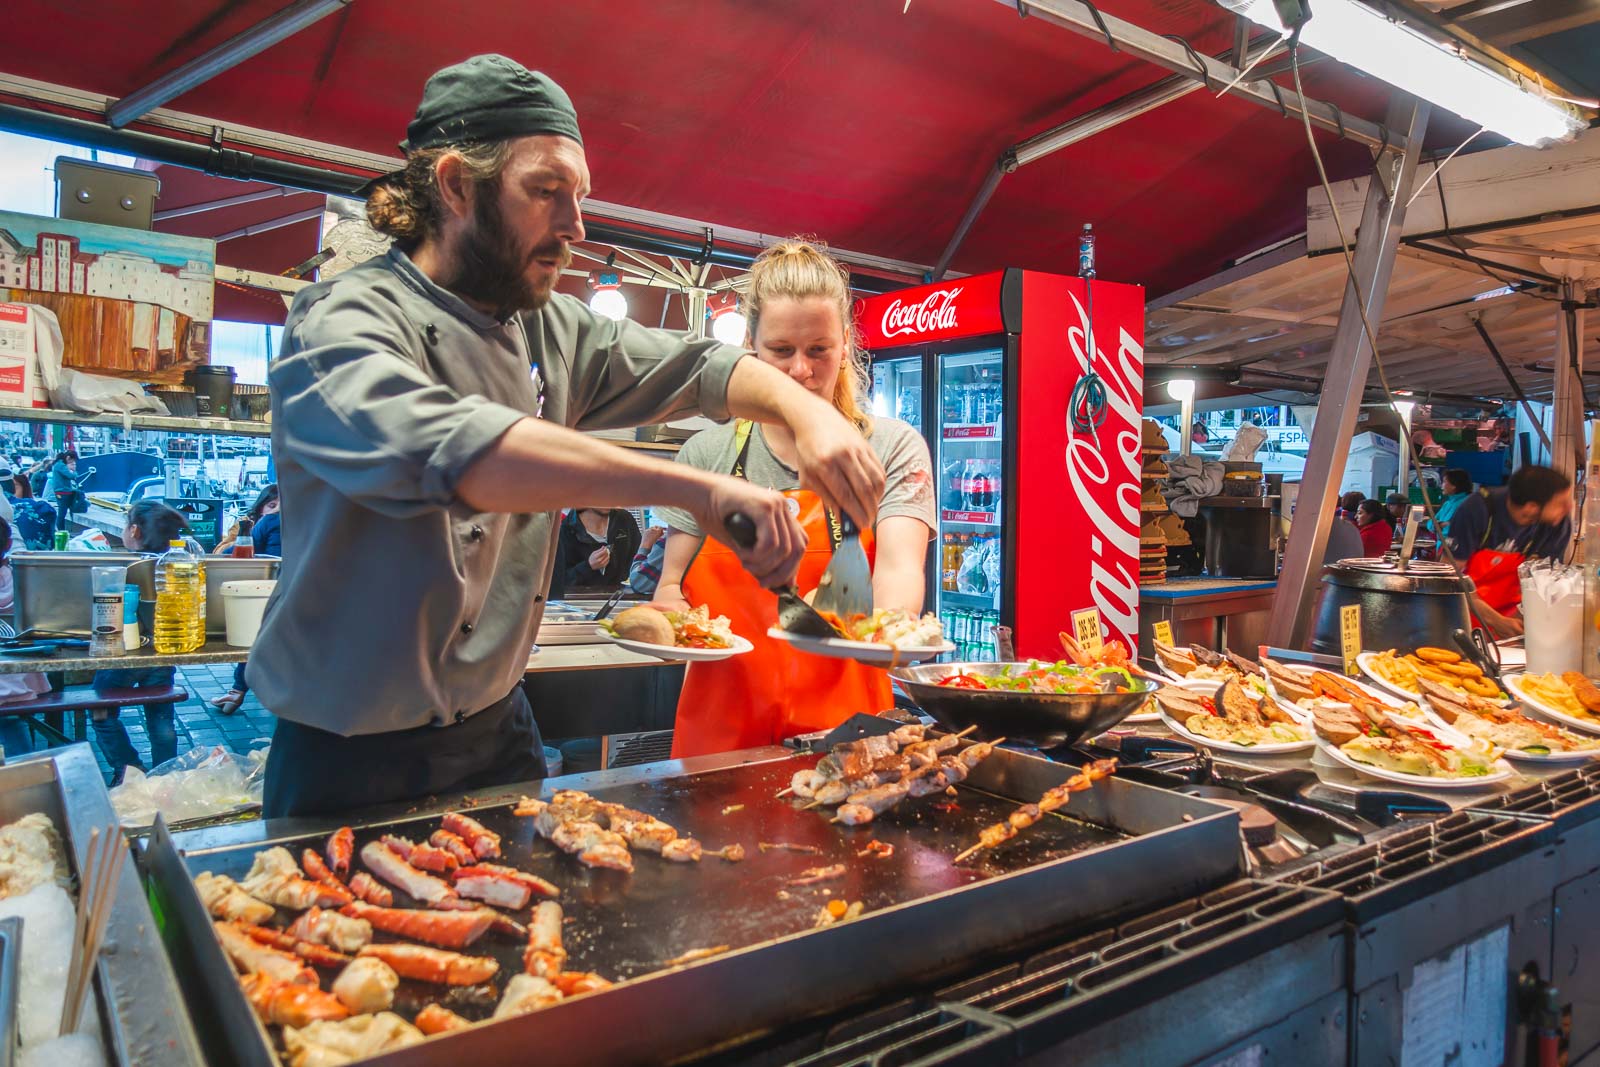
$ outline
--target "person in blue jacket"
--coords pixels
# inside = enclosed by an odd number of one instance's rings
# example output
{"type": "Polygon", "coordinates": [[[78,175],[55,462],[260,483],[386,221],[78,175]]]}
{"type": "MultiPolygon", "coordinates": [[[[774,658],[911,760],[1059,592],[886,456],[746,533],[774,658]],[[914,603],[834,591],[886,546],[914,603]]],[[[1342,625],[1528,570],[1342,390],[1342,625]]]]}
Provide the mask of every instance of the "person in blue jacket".
{"type": "MultiPolygon", "coordinates": [[[[281,556],[282,548],[279,490],[274,482],[264,487],[245,516],[254,522],[251,532],[255,554],[259,556],[281,556]]],[[[249,691],[245,676],[245,663],[241,662],[235,668],[232,689],[208,702],[223,714],[232,715],[239,709],[249,691]]],[[[237,540],[238,526],[218,545],[217,554],[226,554],[237,540]]]]}

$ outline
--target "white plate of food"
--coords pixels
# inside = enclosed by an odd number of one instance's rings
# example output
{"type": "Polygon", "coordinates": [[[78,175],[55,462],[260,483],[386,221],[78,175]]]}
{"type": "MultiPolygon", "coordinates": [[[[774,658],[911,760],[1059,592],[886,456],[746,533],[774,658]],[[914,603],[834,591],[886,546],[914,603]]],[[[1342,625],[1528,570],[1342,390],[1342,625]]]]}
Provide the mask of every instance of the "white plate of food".
{"type": "Polygon", "coordinates": [[[1564,726],[1589,734],[1600,734],[1600,718],[1592,717],[1578,700],[1571,687],[1558,676],[1551,674],[1529,676],[1524,674],[1506,674],[1501,680],[1511,694],[1534,714],[1564,726]]]}
{"type": "MultiPolygon", "coordinates": [[[[1400,679],[1404,676],[1414,677],[1417,667],[1416,654],[1400,657],[1390,650],[1386,652],[1361,652],[1357,658],[1357,664],[1363,675],[1384,692],[1409,701],[1417,701],[1421,696],[1420,682],[1416,682],[1416,688],[1410,688],[1400,679]]],[[[1469,679],[1484,689],[1496,685],[1474,666],[1457,658],[1453,663],[1424,662],[1420,665],[1434,668],[1435,680],[1440,681],[1466,694],[1492,699],[1486,691],[1473,694],[1459,680],[1446,683],[1441,675],[1449,674],[1446,668],[1470,671],[1469,679]]],[[[1448,650],[1432,649],[1433,653],[1440,655],[1458,655],[1448,650]]]]}
{"type": "Polygon", "coordinates": [[[851,640],[843,638],[820,638],[797,634],[775,626],[767,631],[767,637],[787,643],[799,650],[810,654],[833,658],[854,660],[876,666],[889,666],[906,665],[926,661],[955,650],[954,643],[947,641],[931,644],[896,646],[878,642],[851,640]]]}
{"type": "Polygon", "coordinates": [[[1414,722],[1390,713],[1376,722],[1354,708],[1319,707],[1313,723],[1320,753],[1365,777],[1425,789],[1478,789],[1509,779],[1516,772],[1501,757],[1498,749],[1467,738],[1445,726],[1414,722]]]}
{"type": "Polygon", "coordinates": [[[820,638],[797,634],[775,626],[767,630],[768,637],[787,643],[801,651],[830,658],[849,659],[875,666],[898,666],[923,662],[955,650],[955,644],[945,639],[942,624],[936,615],[928,612],[917,618],[901,610],[878,609],[870,615],[849,621],[829,619],[840,632],[837,637],[820,638]]]}
{"type": "Polygon", "coordinates": [[[620,648],[668,661],[703,662],[719,661],[752,651],[754,646],[749,640],[733,633],[725,616],[712,618],[704,605],[687,612],[663,612],[646,605],[625,609],[613,619],[601,620],[596,630],[620,648]]]}
{"type": "Polygon", "coordinates": [[[1450,726],[1455,732],[1500,747],[1509,760],[1537,764],[1562,764],[1577,763],[1600,757],[1600,738],[1571,730],[1542,718],[1524,714],[1521,709],[1466,695],[1431,682],[1423,682],[1423,694],[1433,715],[1450,726]]]}
{"type": "Polygon", "coordinates": [[[1219,686],[1220,708],[1216,698],[1181,687],[1167,687],[1178,692],[1158,691],[1155,699],[1162,722],[1182,739],[1212,750],[1251,756],[1283,755],[1309,751],[1317,744],[1310,728],[1297,716],[1283,711],[1293,722],[1271,721],[1264,724],[1255,723],[1249,706],[1257,703],[1246,697],[1242,700],[1235,682],[1234,690],[1224,691],[1219,686]]]}
{"type": "Polygon", "coordinates": [[[1323,741],[1319,745],[1320,750],[1340,764],[1365,777],[1426,790],[1460,790],[1481,789],[1510,779],[1516,772],[1503,758],[1486,765],[1489,773],[1481,775],[1450,776],[1442,775],[1420,775],[1386,768],[1362,761],[1345,752],[1342,748],[1323,741]]]}

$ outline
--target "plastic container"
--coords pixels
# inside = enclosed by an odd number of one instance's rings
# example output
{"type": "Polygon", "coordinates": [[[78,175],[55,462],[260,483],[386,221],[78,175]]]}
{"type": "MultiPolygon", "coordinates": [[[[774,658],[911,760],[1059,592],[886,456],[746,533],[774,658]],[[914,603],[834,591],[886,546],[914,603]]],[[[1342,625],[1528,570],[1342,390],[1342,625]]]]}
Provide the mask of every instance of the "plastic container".
{"type": "Polygon", "coordinates": [[[156,562],[156,605],[153,630],[155,652],[159,654],[172,654],[188,652],[200,648],[205,642],[205,582],[204,563],[187,549],[183,541],[173,540],[168,550],[156,562]]]}
{"type": "Polygon", "coordinates": [[[194,389],[197,417],[229,419],[233,413],[233,396],[235,369],[229,366],[201,366],[189,370],[184,381],[194,389]]]}
{"type": "Polygon", "coordinates": [[[226,643],[235,647],[248,647],[252,645],[259,631],[267,604],[277,580],[228,581],[221,586],[226,622],[226,643]]]}

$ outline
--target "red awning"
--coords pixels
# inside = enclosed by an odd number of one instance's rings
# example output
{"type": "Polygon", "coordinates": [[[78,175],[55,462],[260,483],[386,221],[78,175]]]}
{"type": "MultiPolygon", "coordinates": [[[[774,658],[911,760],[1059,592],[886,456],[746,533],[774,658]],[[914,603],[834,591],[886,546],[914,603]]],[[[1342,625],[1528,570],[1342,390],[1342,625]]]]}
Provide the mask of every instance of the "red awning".
{"type": "MultiPolygon", "coordinates": [[[[768,233],[810,233],[843,248],[919,263],[934,263],[997,155],[1010,144],[1160,79],[1167,72],[990,0],[890,0],[828,0],[758,4],[743,0],[611,0],[602,4],[488,5],[355,0],[348,7],[167,104],[175,110],[369,151],[393,153],[429,72],[479,51],[499,50],[557,77],[577,102],[598,199],[768,233]]],[[[1156,294],[1208,275],[1230,259],[1303,228],[1306,189],[1316,178],[1300,124],[1250,103],[1199,91],[1007,176],[951,266],[971,273],[1009,265],[1051,270],[1075,269],[1075,232],[1088,220],[1099,234],[1101,276],[1144,284],[1156,294]]],[[[62,3],[13,0],[5,72],[120,97],[282,8],[285,0],[168,0],[157,19],[137,0],[62,3]]],[[[1155,32],[1181,35],[1201,52],[1221,53],[1231,46],[1234,16],[1203,0],[1113,0],[1104,9],[1155,32]]],[[[1307,71],[1307,91],[1368,119],[1382,120],[1385,89],[1346,69],[1327,62],[1307,71]]],[[[1353,176],[1369,164],[1365,148],[1319,134],[1334,178],[1353,176]]],[[[1434,127],[1430,143],[1455,143],[1471,131],[1446,115],[1434,127]]],[[[262,253],[280,271],[294,257],[262,253]]],[[[283,232],[262,243],[274,248],[297,235],[283,232]]]]}

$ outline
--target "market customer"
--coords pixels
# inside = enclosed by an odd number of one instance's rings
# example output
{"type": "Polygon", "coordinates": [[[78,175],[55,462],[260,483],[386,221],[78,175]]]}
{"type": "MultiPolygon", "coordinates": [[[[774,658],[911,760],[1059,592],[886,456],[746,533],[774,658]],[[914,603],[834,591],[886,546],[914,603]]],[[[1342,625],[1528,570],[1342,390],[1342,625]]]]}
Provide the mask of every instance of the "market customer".
{"type": "Polygon", "coordinates": [[[15,534],[29,550],[45,550],[53,547],[53,536],[56,520],[55,511],[49,504],[35,497],[29,480],[25,475],[14,474],[12,480],[12,504],[15,522],[15,534]]]}
{"type": "Polygon", "coordinates": [[[54,464],[50,470],[48,483],[49,495],[56,503],[58,530],[70,530],[70,515],[74,512],[84,510],[84,498],[80,488],[82,480],[93,472],[93,467],[80,477],[77,472],[78,457],[75,451],[67,450],[59,453],[54,464]]]}
{"type": "Polygon", "coordinates": [[[631,427],[691,414],[755,419],[791,429],[802,482],[870,528],[883,488],[882,466],[861,436],[824,402],[740,349],[598,316],[579,299],[552,292],[584,229],[579,205],[590,187],[574,106],[555,82],[502,56],[478,56],[433,75],[407,133],[405,169],[374,182],[366,209],[373,226],[396,239],[391,251],[298,292],[288,317],[282,353],[272,366],[273,444],[285,516],[283,566],[246,672],[250,684],[278,721],[265,776],[266,816],[318,813],[542,777],[546,769],[538,731],[520,683],[541,616],[559,531],[553,512],[575,500],[603,508],[659,502],[678,506],[719,536],[729,515],[747,515],[758,529],[756,545],[738,558],[762,587],[787,583],[799,565],[805,541],[780,495],[731,478],[649,458],[574,430],[631,427]]]}
{"type": "MultiPolygon", "coordinates": [[[[148,770],[174,758],[177,754],[173,704],[145,704],[142,708],[151,750],[151,768],[144,768],[121,720],[122,709],[93,711],[91,724],[102,753],[111,768],[110,786],[120,784],[129,765],[148,770]]],[[[172,540],[181,538],[188,531],[188,523],[181,513],[159,502],[146,500],[131,507],[122,538],[123,545],[132,551],[150,553],[165,552],[172,540]]],[[[173,667],[105,669],[95,673],[92,683],[94,690],[164,688],[172,685],[175,675],[173,667]]]]}
{"type": "Polygon", "coordinates": [[[1456,568],[1475,581],[1476,591],[1470,597],[1474,614],[1501,638],[1522,634],[1520,564],[1530,558],[1565,559],[1572,536],[1573,488],[1571,478],[1549,467],[1530,464],[1513,473],[1505,487],[1468,494],[1452,514],[1447,545],[1456,568]]]}
{"type": "Polygon", "coordinates": [[[1376,499],[1369,498],[1362,501],[1357,512],[1357,525],[1360,533],[1364,558],[1380,558],[1387,554],[1394,540],[1394,529],[1385,506],[1376,499]]]}
{"type": "MultiPolygon", "coordinates": [[[[3,704],[19,701],[30,701],[51,688],[44,674],[37,671],[13,674],[0,674],[0,746],[6,759],[15,758],[33,751],[33,742],[27,722],[20,717],[4,714],[3,704]]],[[[0,519],[0,613],[9,614],[14,610],[14,577],[10,556],[13,545],[12,530],[10,525],[0,519]]]]}
{"type": "MultiPolygon", "coordinates": [[[[929,452],[922,435],[903,421],[868,415],[862,406],[866,360],[854,332],[848,273],[819,246],[796,239],[769,247],[752,265],[746,302],[750,342],[758,357],[833,406],[870,446],[888,472],[874,526],[862,528],[861,541],[873,563],[874,607],[921,613],[927,545],[937,525],[929,452]]],[[[682,509],[657,508],[671,529],[655,603],[678,610],[703,604],[729,618],[734,632],[755,644],[754,652],[717,662],[691,664],[678,703],[672,754],[676,758],[775,743],[797,734],[832,727],[855,713],[887,710],[894,704],[887,672],[863,664],[802,653],[765,635],[777,622],[777,606],[738,565],[726,539],[682,509]]],[[[796,587],[803,593],[815,588],[838,543],[837,512],[804,488],[796,472],[797,456],[793,433],[782,426],[757,426],[743,420],[695,434],[678,453],[678,464],[731,475],[785,493],[804,528],[807,544],[796,587]]]]}
{"type": "Polygon", "coordinates": [[[1441,490],[1442,498],[1435,509],[1436,523],[1429,519],[1428,528],[1437,536],[1448,536],[1454,514],[1472,493],[1474,488],[1470,473],[1463,468],[1451,468],[1444,471],[1441,480],[1441,490]]]}
{"type": "Polygon", "coordinates": [[[1336,517],[1354,525],[1359,525],[1358,518],[1358,513],[1361,503],[1366,497],[1358,490],[1353,490],[1343,494],[1339,499],[1339,506],[1336,512],[1336,517]]]}
{"type": "MultiPolygon", "coordinates": [[[[282,556],[279,491],[276,483],[271,483],[263,488],[244,516],[252,522],[251,535],[256,556],[282,556]]],[[[223,714],[231,715],[238,711],[249,691],[246,675],[246,663],[242,662],[235,666],[232,687],[220,696],[212,698],[207,702],[223,714]]],[[[241,525],[237,522],[217,548],[217,554],[228,554],[237,542],[241,525]]]]}
{"type": "Polygon", "coordinates": [[[626,582],[632,560],[642,541],[637,521],[623,508],[583,508],[572,508],[561,524],[560,547],[565,572],[563,586],[566,593],[580,591],[613,590],[626,582]]]}
{"type": "Polygon", "coordinates": [[[657,526],[652,526],[644,531],[639,550],[635,555],[629,570],[627,585],[632,592],[645,596],[654,596],[658,588],[664,563],[667,529],[657,526]]]}

